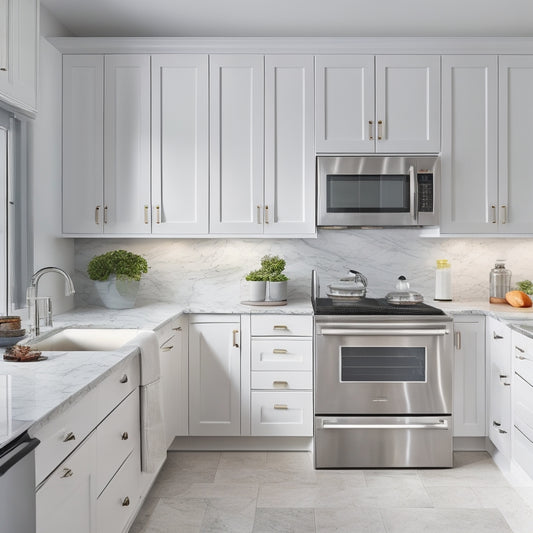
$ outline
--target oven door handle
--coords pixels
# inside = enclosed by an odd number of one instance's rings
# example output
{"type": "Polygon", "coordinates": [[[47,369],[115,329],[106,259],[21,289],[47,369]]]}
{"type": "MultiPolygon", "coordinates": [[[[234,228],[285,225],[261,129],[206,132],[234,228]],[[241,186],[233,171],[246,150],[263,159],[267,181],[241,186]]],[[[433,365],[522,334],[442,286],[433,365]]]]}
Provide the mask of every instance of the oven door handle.
{"type": "Polygon", "coordinates": [[[447,329],[334,329],[324,328],[317,334],[335,336],[344,336],[348,335],[353,336],[396,336],[400,335],[423,336],[443,336],[450,333],[447,329]]]}
{"type": "Polygon", "coordinates": [[[337,423],[325,420],[322,425],[322,429],[427,429],[448,430],[449,426],[447,420],[440,420],[436,423],[419,423],[397,424],[384,424],[380,423],[374,424],[355,424],[337,423]]]}

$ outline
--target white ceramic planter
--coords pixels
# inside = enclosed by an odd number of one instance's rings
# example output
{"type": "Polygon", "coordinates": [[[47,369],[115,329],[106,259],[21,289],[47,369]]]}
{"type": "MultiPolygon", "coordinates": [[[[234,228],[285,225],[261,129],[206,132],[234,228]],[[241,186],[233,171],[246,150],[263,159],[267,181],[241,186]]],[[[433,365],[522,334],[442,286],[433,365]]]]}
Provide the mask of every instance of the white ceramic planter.
{"type": "Polygon", "coordinates": [[[266,296],[266,281],[248,281],[249,287],[249,300],[256,302],[264,301],[266,296]]]}
{"type": "Polygon", "coordinates": [[[133,308],[135,304],[135,300],[140,286],[140,281],[132,280],[117,280],[116,276],[112,275],[105,281],[94,281],[95,287],[100,298],[104,306],[111,309],[124,309],[133,308]]]}
{"type": "Polygon", "coordinates": [[[283,301],[287,300],[287,281],[283,281],[275,282],[269,281],[269,301],[283,301]]]}

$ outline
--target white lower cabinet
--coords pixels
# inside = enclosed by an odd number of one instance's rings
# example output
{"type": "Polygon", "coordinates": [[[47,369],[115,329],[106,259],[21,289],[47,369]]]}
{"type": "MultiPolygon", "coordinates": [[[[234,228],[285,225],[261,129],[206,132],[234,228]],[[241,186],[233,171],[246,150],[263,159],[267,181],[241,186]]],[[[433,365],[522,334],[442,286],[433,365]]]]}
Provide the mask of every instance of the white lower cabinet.
{"type": "Polygon", "coordinates": [[[454,384],[453,403],[454,437],[484,437],[486,433],[486,428],[485,349],[485,316],[465,315],[454,317],[455,346],[454,355],[454,384]]]}
{"type": "Polygon", "coordinates": [[[59,465],[39,488],[36,493],[36,516],[37,532],[42,533],[61,533],[65,532],[88,533],[95,533],[99,531],[96,527],[96,463],[97,459],[96,446],[96,436],[93,432],[64,462],[59,465]]]}
{"type": "Polygon", "coordinates": [[[241,380],[240,315],[195,315],[190,319],[189,328],[189,434],[193,436],[238,436],[241,432],[241,412],[240,408],[241,396],[241,380]]]}

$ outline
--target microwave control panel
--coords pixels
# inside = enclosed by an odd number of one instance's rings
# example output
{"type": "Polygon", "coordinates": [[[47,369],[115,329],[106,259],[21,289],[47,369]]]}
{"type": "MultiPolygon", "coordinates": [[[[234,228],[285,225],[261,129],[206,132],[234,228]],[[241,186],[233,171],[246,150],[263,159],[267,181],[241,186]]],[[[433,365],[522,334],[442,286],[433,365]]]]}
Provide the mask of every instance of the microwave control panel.
{"type": "Polygon", "coordinates": [[[434,198],[433,173],[417,173],[418,183],[418,212],[428,212],[430,213],[434,211],[433,204],[434,201],[433,196],[434,198]]]}

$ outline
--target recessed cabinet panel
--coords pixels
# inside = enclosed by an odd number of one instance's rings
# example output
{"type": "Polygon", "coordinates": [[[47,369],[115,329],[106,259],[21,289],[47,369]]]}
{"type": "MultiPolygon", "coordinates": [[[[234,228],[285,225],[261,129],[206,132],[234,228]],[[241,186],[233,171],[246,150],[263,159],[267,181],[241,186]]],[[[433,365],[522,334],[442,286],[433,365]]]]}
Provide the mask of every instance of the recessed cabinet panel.
{"type": "Polygon", "coordinates": [[[410,55],[408,56],[376,56],[376,111],[377,131],[376,152],[439,152],[440,148],[440,56],[410,55]]]}
{"type": "Polygon", "coordinates": [[[316,56],[316,152],[374,152],[374,55],[332,55],[332,56],[316,56]]]}
{"type": "Polygon", "coordinates": [[[443,56],[442,61],[442,115],[443,129],[441,170],[442,168],[441,229],[442,233],[488,233],[497,231],[498,181],[497,158],[498,149],[497,126],[497,94],[498,88],[496,56],[443,56]]]}
{"type": "Polygon", "coordinates": [[[152,56],[152,234],[204,234],[208,232],[208,208],[209,202],[208,179],[208,145],[209,139],[208,94],[208,55],[166,54],[152,56]]]}
{"type": "Polygon", "coordinates": [[[210,233],[257,233],[263,219],[263,198],[264,80],[264,61],[263,56],[241,54],[243,55],[213,55],[210,59],[210,186],[211,201],[210,214],[210,233]]]}
{"type": "Polygon", "coordinates": [[[313,113],[314,107],[313,60],[312,56],[266,56],[265,61],[265,203],[264,234],[314,233],[315,225],[314,206],[315,160],[313,146],[313,113]]]}
{"type": "Polygon", "coordinates": [[[533,129],[533,56],[500,56],[499,139],[500,156],[499,161],[499,203],[498,207],[499,229],[501,233],[533,233],[533,214],[530,200],[533,196],[533,181],[531,177],[531,133],[533,129]]]}
{"type": "Polygon", "coordinates": [[[97,55],[64,55],[63,60],[63,193],[62,199],[63,213],[63,234],[91,234],[103,232],[103,154],[104,146],[103,131],[104,109],[104,57],[97,55]]]}
{"type": "Polygon", "coordinates": [[[146,55],[111,55],[105,57],[105,105],[104,130],[105,149],[104,156],[104,200],[104,232],[109,233],[134,234],[150,233],[150,139],[150,57],[146,55]]]}

